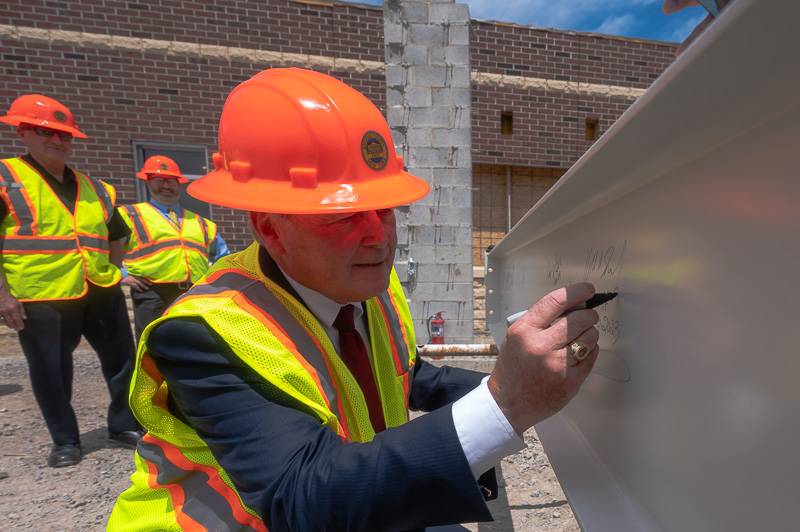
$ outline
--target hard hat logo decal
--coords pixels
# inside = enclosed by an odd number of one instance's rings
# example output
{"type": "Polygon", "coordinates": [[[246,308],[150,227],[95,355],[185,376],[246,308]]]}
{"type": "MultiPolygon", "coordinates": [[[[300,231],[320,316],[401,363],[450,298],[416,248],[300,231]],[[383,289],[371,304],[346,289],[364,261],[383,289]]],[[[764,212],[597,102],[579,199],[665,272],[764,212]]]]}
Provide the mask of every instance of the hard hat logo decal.
{"type": "Polygon", "coordinates": [[[169,168],[169,166],[165,163],[161,163],[159,167],[160,167],[161,170],[168,170],[169,168]]]}
{"type": "Polygon", "coordinates": [[[64,112],[60,110],[56,110],[55,112],[54,110],[53,116],[56,121],[64,123],[67,122],[67,116],[64,112]]]}
{"type": "Polygon", "coordinates": [[[361,143],[361,149],[362,157],[367,165],[374,170],[381,170],[386,167],[388,160],[388,149],[385,141],[376,131],[369,131],[364,134],[361,143]]]}

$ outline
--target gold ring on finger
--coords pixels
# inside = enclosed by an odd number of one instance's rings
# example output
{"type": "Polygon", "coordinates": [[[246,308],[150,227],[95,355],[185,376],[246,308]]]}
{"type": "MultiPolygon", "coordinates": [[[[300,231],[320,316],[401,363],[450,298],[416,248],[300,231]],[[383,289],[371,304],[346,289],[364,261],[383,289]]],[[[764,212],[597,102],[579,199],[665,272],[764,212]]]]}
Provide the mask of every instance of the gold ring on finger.
{"type": "Polygon", "coordinates": [[[568,346],[568,351],[571,357],[574,362],[573,366],[578,364],[588,357],[590,350],[588,345],[582,342],[578,341],[573,341],[568,346]]]}

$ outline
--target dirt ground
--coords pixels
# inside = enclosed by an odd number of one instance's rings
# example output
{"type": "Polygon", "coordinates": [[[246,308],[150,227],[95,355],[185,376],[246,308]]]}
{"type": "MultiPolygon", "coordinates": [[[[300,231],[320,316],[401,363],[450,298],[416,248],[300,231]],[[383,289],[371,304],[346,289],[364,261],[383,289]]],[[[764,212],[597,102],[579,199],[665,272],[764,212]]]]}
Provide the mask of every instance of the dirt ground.
{"type": "MultiPolygon", "coordinates": [[[[0,474],[0,518],[3,530],[37,530],[86,531],[103,530],[117,494],[127,487],[133,467],[133,451],[116,447],[106,440],[105,411],[109,400],[95,354],[83,344],[75,354],[74,404],[78,415],[85,458],[78,466],[54,470],[45,465],[51,443],[30,389],[25,361],[13,334],[0,334],[0,473],[7,473],[6,479],[0,474]]],[[[527,448],[517,455],[504,459],[499,472],[500,496],[490,504],[496,522],[465,525],[472,531],[532,531],[536,530],[575,531],[580,530],[534,432],[526,433],[527,448]]]]}

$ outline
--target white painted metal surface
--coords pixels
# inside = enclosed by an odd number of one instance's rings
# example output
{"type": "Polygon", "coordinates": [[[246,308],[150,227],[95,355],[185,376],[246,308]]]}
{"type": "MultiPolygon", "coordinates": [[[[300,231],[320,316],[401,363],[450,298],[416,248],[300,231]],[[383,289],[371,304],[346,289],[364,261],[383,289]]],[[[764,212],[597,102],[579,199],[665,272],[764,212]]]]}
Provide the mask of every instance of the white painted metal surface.
{"type": "Polygon", "coordinates": [[[601,291],[618,290],[621,296],[601,308],[601,355],[580,394],[562,413],[536,427],[582,527],[588,531],[713,531],[798,530],[800,495],[800,163],[800,2],[785,0],[736,0],[550,191],[489,255],[486,279],[490,329],[499,344],[505,335],[504,317],[525,308],[555,286],[590,279],[601,291]]]}

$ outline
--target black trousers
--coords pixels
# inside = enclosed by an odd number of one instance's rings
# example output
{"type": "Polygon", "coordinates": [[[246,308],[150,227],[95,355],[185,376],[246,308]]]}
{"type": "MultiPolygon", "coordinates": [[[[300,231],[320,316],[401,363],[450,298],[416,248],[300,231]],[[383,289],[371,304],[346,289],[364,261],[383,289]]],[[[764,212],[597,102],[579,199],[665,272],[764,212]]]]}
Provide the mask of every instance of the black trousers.
{"type": "Polygon", "coordinates": [[[181,295],[187,291],[188,285],[184,283],[153,283],[149,289],[141,292],[131,289],[131,297],[133,304],[135,328],[135,334],[137,345],[142,333],[148,324],[161,316],[166,309],[181,295]]]}
{"type": "Polygon", "coordinates": [[[24,329],[17,334],[28,363],[32,389],[54,443],[59,445],[79,443],[79,429],[75,413],[71,405],[73,374],[73,352],[83,335],[97,353],[111,398],[107,416],[108,432],[119,432],[138,429],[138,425],[129,408],[127,399],[135,352],[124,296],[119,285],[105,288],[90,284],[87,294],[79,300],[30,302],[24,303],[26,317],[24,329]]]}

